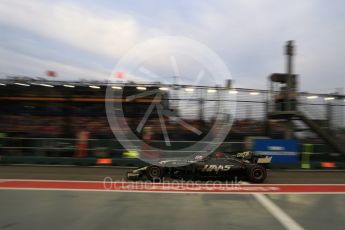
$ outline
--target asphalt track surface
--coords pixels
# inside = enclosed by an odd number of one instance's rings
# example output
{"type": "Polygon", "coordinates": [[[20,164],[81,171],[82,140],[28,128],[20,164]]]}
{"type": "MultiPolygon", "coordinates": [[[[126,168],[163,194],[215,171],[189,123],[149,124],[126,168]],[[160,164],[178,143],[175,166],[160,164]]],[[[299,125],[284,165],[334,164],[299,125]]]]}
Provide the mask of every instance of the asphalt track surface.
{"type": "MultiPolygon", "coordinates": [[[[275,194],[249,193],[229,193],[189,192],[153,192],[149,189],[141,192],[133,191],[109,191],[65,189],[66,184],[80,185],[79,181],[90,181],[84,184],[101,183],[105,177],[111,177],[115,182],[124,178],[125,172],[129,169],[109,168],[63,167],[0,166],[0,229],[142,229],[263,229],[344,229],[345,223],[345,192],[334,194],[312,193],[304,194],[299,192],[275,194]],[[56,180],[62,180],[60,190],[54,187],[44,188],[45,184],[56,184],[56,180]],[[39,188],[29,188],[31,184],[44,184],[39,188]],[[5,187],[12,184],[12,188],[5,187]],[[27,179],[22,181],[18,179],[27,179]]],[[[308,186],[315,184],[329,184],[324,186],[332,188],[330,184],[336,184],[344,190],[345,178],[345,172],[339,171],[269,171],[268,179],[263,187],[281,184],[309,184],[308,186]]]]}

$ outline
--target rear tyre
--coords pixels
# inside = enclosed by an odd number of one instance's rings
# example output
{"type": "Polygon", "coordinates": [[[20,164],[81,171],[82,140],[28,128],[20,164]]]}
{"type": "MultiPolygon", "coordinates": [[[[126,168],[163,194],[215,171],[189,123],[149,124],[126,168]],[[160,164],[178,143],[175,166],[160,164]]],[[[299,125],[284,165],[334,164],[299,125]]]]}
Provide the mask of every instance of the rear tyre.
{"type": "Polygon", "coordinates": [[[261,165],[251,165],[253,166],[249,166],[247,170],[249,181],[255,183],[263,183],[267,176],[267,173],[265,168],[261,165]]]}
{"type": "Polygon", "coordinates": [[[164,171],[162,167],[156,166],[150,166],[148,167],[147,167],[146,171],[146,175],[149,180],[155,182],[161,182],[164,176],[164,171]]]}

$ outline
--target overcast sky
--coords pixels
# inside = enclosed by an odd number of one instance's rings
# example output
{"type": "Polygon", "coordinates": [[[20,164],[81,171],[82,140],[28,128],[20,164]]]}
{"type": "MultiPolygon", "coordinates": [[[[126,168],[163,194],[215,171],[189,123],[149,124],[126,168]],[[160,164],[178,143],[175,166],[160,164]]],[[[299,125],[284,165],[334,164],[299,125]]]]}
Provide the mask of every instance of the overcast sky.
{"type": "MultiPolygon", "coordinates": [[[[218,54],[231,72],[236,87],[259,88],[266,89],[268,75],[273,72],[284,72],[283,46],[287,40],[295,40],[297,46],[296,71],[300,76],[301,90],[316,91],[331,91],[345,86],[344,74],[345,66],[345,3],[341,1],[306,1],[301,0],[283,1],[271,0],[263,1],[245,0],[231,1],[227,0],[215,1],[149,1],[123,1],[101,0],[97,1],[85,0],[74,1],[70,0],[50,1],[40,0],[0,0],[0,76],[17,74],[36,77],[44,77],[47,69],[58,71],[58,80],[76,80],[80,79],[97,80],[107,79],[118,60],[132,48],[145,40],[167,35],[182,36],[201,42],[218,54]]],[[[163,77],[171,77],[173,73],[165,72],[163,77]]]]}

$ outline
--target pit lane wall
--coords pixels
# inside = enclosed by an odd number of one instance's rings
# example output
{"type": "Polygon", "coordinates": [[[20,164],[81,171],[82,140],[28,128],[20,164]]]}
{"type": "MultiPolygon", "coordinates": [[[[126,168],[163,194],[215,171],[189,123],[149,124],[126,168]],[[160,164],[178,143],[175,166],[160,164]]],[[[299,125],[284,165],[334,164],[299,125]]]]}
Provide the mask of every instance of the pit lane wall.
{"type": "Polygon", "coordinates": [[[297,168],[308,169],[320,169],[324,168],[331,169],[343,169],[345,165],[344,161],[344,157],[339,153],[324,152],[323,145],[317,144],[312,144],[300,143],[300,141],[296,139],[283,139],[253,138],[251,144],[253,153],[259,156],[260,154],[272,156],[272,161],[270,165],[273,168],[292,168],[299,169],[297,168]]]}
{"type": "MultiPolygon", "coordinates": [[[[75,154],[78,150],[78,145],[76,139],[50,138],[7,138],[0,147],[0,164],[38,164],[61,165],[100,165],[127,166],[137,167],[146,165],[146,163],[137,158],[138,153],[134,150],[124,150],[121,144],[112,139],[90,139],[87,149],[84,149],[85,153],[82,157],[75,154]]],[[[252,150],[256,154],[264,154],[272,156],[272,162],[269,166],[273,169],[323,169],[345,169],[344,159],[336,153],[330,153],[328,149],[323,145],[319,144],[309,144],[301,143],[297,140],[271,139],[253,138],[251,145],[243,141],[224,142],[217,151],[225,152],[230,154],[234,154],[241,151],[252,150]]]]}

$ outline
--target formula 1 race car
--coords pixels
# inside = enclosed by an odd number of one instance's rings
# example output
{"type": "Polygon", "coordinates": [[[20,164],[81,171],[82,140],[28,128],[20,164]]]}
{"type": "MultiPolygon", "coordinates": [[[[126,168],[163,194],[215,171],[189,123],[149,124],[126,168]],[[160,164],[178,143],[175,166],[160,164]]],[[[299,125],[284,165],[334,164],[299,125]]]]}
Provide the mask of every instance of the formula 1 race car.
{"type": "Polygon", "coordinates": [[[266,167],[271,161],[272,157],[264,155],[255,155],[251,152],[242,152],[235,155],[229,155],[222,153],[217,153],[207,157],[197,155],[191,160],[183,159],[185,160],[163,160],[151,165],[134,170],[127,173],[127,180],[138,180],[146,178],[152,181],[162,181],[163,178],[167,177],[181,179],[189,179],[193,180],[198,179],[234,179],[247,180],[254,183],[263,183],[267,176],[266,167]]]}

